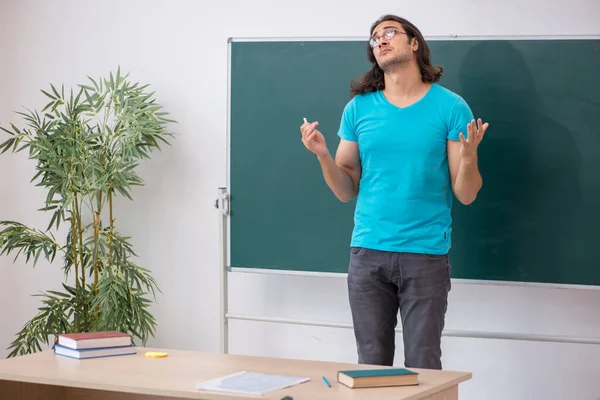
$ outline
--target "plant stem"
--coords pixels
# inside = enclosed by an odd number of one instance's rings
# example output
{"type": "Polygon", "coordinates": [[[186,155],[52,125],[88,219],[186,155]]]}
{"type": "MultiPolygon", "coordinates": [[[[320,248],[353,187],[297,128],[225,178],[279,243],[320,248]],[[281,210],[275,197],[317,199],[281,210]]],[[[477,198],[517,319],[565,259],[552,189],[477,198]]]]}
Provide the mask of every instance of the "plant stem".
{"type": "MultiPolygon", "coordinates": [[[[79,304],[79,268],[78,264],[77,243],[76,215],[72,213],[71,216],[71,230],[72,238],[73,258],[73,263],[75,270],[75,281],[76,285],[75,300],[75,305],[79,304]]],[[[76,331],[79,331],[80,325],[80,320],[77,306],[75,309],[74,318],[75,319],[76,331]]],[[[75,195],[75,204],[77,204],[77,195],[75,195]]]]}
{"type": "MultiPolygon", "coordinates": [[[[97,198],[97,209],[94,213],[94,243],[93,256],[95,260],[94,265],[94,281],[93,288],[95,296],[98,296],[98,283],[99,273],[98,250],[98,245],[100,233],[101,212],[102,208],[102,191],[98,191],[97,198]]],[[[95,324],[99,319],[100,308],[101,307],[97,306],[92,316],[92,324],[95,324]]]]}
{"type": "Polygon", "coordinates": [[[82,221],[81,223],[82,218],[80,210],[81,208],[79,204],[79,197],[76,195],[75,207],[76,215],[77,228],[78,234],[77,238],[79,242],[79,247],[80,251],[79,252],[81,272],[81,282],[83,287],[85,288],[86,281],[85,274],[84,258],[83,249],[83,243],[82,236],[83,238],[82,221]]]}
{"type": "Polygon", "coordinates": [[[76,287],[78,290],[79,284],[79,273],[77,246],[76,220],[75,214],[71,214],[71,232],[72,236],[73,260],[73,265],[74,263],[76,278],[75,276],[76,283],[76,287]]]}
{"type": "MultiPolygon", "coordinates": [[[[75,201],[75,205],[77,228],[77,238],[79,242],[79,253],[81,272],[81,285],[83,290],[85,291],[86,285],[86,279],[84,259],[83,242],[82,216],[81,213],[81,205],[79,202],[79,196],[76,195],[75,201]]],[[[88,319],[86,317],[87,309],[85,303],[84,304],[82,300],[82,314],[81,316],[84,321],[88,319]]],[[[80,327],[80,322],[78,319],[78,331],[80,327]]],[[[89,326],[89,319],[87,324],[85,324],[89,326]]],[[[79,297],[79,290],[78,295],[79,297]]]]}
{"type": "Polygon", "coordinates": [[[101,210],[102,206],[102,191],[99,191],[98,196],[98,207],[95,213],[94,222],[94,256],[96,260],[94,264],[94,292],[97,296],[98,274],[99,270],[98,257],[98,246],[100,231],[101,210]]]}
{"type": "Polygon", "coordinates": [[[113,267],[112,266],[112,257],[113,235],[114,224],[113,211],[113,195],[112,197],[113,190],[111,187],[108,192],[109,202],[109,227],[110,225],[109,232],[109,245],[108,256],[109,266],[113,267]]]}

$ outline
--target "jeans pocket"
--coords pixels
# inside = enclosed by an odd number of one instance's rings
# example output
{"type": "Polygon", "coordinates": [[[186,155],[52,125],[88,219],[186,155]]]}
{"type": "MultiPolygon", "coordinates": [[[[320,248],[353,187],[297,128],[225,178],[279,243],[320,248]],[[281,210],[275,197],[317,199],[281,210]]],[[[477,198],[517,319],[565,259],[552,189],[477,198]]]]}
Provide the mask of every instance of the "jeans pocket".
{"type": "Polygon", "coordinates": [[[403,259],[402,263],[401,274],[403,292],[408,296],[414,298],[425,298],[441,296],[445,296],[450,288],[450,269],[447,255],[411,254],[403,259]]]}
{"type": "Polygon", "coordinates": [[[366,249],[362,247],[354,246],[355,247],[351,247],[351,255],[359,256],[364,254],[365,250],[366,249]]]}

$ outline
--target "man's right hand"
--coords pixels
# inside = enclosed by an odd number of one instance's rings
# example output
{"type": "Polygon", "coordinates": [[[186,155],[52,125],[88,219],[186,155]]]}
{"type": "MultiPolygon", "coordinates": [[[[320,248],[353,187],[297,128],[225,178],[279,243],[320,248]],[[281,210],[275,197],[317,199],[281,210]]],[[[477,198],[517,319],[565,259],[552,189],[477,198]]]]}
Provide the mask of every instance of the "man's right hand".
{"type": "Polygon", "coordinates": [[[326,182],[337,198],[346,203],[356,197],[361,174],[361,168],[357,142],[341,139],[337,149],[335,160],[331,157],[325,142],[324,136],[316,129],[318,122],[309,123],[305,118],[304,123],[300,128],[302,135],[302,141],[307,149],[317,155],[326,182]]]}
{"type": "Polygon", "coordinates": [[[318,156],[323,157],[327,156],[329,153],[325,140],[324,136],[315,128],[319,125],[317,121],[310,123],[305,120],[304,125],[301,125],[300,129],[302,136],[302,141],[306,148],[318,156]]]}

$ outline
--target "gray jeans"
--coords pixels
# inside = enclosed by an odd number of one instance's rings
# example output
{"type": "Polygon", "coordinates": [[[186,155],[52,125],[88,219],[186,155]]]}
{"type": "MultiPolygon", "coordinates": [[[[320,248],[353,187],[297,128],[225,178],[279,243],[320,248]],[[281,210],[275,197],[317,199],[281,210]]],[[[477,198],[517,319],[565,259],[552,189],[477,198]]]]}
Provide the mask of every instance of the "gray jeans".
{"type": "Polygon", "coordinates": [[[441,369],[441,335],[444,325],[448,294],[451,288],[450,277],[451,270],[448,255],[435,255],[387,252],[357,247],[352,247],[351,252],[348,279],[349,299],[358,353],[358,362],[362,364],[393,365],[395,349],[395,330],[399,309],[402,325],[404,352],[404,366],[416,368],[441,369]]]}

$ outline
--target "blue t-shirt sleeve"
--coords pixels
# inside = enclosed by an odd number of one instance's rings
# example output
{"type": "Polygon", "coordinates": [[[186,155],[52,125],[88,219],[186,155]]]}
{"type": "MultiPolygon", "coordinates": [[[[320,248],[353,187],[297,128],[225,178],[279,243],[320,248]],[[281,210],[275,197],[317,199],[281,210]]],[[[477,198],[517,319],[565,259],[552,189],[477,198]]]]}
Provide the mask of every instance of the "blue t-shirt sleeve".
{"type": "Polygon", "coordinates": [[[447,139],[452,140],[460,140],[459,133],[462,132],[465,139],[468,137],[467,125],[474,119],[473,114],[469,106],[463,98],[459,97],[452,109],[449,121],[450,121],[449,126],[447,139]]]}
{"type": "Polygon", "coordinates": [[[356,128],[355,119],[356,114],[355,111],[355,105],[354,101],[350,101],[344,108],[342,115],[338,132],[338,136],[343,139],[350,141],[357,142],[356,128]]]}

